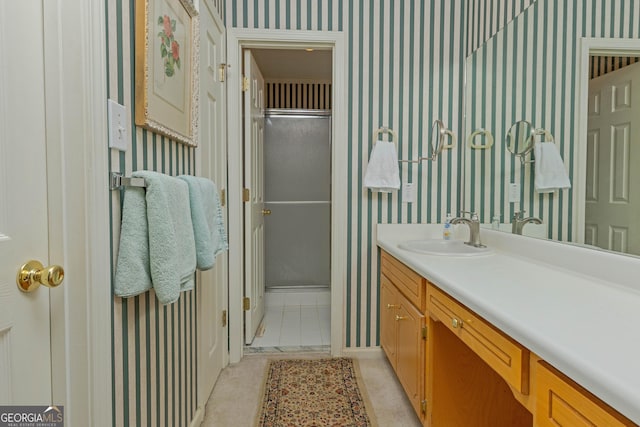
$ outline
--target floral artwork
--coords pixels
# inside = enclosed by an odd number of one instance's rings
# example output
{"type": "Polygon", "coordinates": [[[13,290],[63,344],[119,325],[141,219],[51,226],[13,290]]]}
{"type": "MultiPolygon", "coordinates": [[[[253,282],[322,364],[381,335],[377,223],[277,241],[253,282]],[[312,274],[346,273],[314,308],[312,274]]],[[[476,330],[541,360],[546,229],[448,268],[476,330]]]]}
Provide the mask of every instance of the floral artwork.
{"type": "Polygon", "coordinates": [[[158,17],[158,25],[162,26],[162,31],[158,32],[158,36],[161,40],[160,48],[162,57],[164,58],[164,72],[167,77],[172,77],[175,73],[175,68],[180,69],[180,48],[179,43],[175,40],[174,33],[176,29],[176,20],[171,18],[167,15],[158,17]]]}
{"type": "Polygon", "coordinates": [[[193,146],[197,146],[198,104],[198,42],[199,34],[197,12],[193,0],[135,0],[135,49],[136,55],[135,70],[136,74],[135,97],[135,124],[156,133],[169,137],[171,140],[193,146]]]}

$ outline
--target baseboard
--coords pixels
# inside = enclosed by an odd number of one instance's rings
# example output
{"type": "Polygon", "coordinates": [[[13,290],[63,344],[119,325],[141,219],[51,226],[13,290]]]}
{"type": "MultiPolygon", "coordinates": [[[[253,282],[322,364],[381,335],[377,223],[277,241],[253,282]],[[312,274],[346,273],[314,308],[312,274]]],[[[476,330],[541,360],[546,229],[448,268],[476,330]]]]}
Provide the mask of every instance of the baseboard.
{"type": "Polygon", "coordinates": [[[199,427],[202,423],[203,422],[205,409],[204,406],[199,406],[201,407],[198,407],[190,424],[190,427],[199,427]]]}
{"type": "Polygon", "coordinates": [[[343,357],[351,357],[359,359],[380,359],[384,358],[384,353],[381,347],[369,347],[365,348],[343,348],[342,353],[343,357]]]}

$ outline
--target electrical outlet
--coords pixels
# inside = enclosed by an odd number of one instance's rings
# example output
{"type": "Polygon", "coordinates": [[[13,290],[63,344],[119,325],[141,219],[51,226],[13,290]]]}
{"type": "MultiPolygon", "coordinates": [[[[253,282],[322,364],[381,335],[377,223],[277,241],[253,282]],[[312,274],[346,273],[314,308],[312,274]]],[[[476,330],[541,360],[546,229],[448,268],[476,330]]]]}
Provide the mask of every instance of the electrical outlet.
{"type": "Polygon", "coordinates": [[[520,201],[520,187],[518,183],[513,183],[509,184],[509,202],[514,203],[519,203],[520,201]]]}
{"type": "Polygon", "coordinates": [[[127,114],[126,107],[117,103],[109,98],[108,103],[108,113],[109,135],[109,148],[115,148],[121,151],[126,151],[128,147],[127,114]]]}
{"type": "Polygon", "coordinates": [[[416,194],[415,188],[415,184],[406,182],[402,184],[402,201],[406,203],[410,203],[415,202],[416,194]]]}

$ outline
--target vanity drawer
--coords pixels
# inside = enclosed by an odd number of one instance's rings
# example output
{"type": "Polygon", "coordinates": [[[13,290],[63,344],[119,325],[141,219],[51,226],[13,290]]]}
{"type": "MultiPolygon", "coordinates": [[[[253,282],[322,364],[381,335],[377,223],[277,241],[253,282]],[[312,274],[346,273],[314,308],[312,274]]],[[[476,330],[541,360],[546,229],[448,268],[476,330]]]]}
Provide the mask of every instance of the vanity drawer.
{"type": "Polygon", "coordinates": [[[592,394],[545,362],[541,360],[538,364],[536,371],[536,377],[537,401],[535,419],[535,426],[604,426],[608,427],[637,426],[633,422],[627,419],[592,394]]]}
{"type": "Polygon", "coordinates": [[[425,281],[422,277],[386,252],[382,250],[381,255],[381,273],[385,275],[411,303],[423,313],[425,312],[425,281]]]}
{"type": "Polygon", "coordinates": [[[513,387],[521,393],[527,395],[529,391],[529,351],[525,348],[501,332],[445,293],[429,283],[427,292],[428,296],[428,311],[453,332],[483,360],[513,387]]]}

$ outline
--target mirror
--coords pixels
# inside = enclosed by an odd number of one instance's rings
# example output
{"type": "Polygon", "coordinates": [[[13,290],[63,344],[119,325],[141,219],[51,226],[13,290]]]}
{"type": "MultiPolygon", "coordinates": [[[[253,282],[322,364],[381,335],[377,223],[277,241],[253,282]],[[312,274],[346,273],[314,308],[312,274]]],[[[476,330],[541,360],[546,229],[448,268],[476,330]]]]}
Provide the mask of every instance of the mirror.
{"type": "MultiPolygon", "coordinates": [[[[640,193],[636,186],[640,179],[635,173],[640,156],[640,113],[610,128],[616,130],[611,138],[593,128],[589,120],[597,115],[596,100],[604,95],[589,92],[590,75],[596,69],[617,70],[621,63],[630,63],[629,56],[640,57],[640,39],[637,34],[638,17],[619,13],[621,7],[632,7],[632,0],[603,4],[596,11],[594,0],[587,0],[581,9],[556,7],[552,1],[537,0],[466,58],[465,115],[465,138],[475,129],[484,128],[493,134],[495,142],[491,149],[481,150],[465,147],[463,209],[478,212],[481,220],[487,226],[498,216],[500,229],[511,233],[511,220],[517,212],[525,211],[524,217],[539,217],[543,224],[526,224],[523,229],[523,235],[535,235],[560,241],[586,244],[623,253],[640,255],[640,193]],[[553,137],[570,179],[572,188],[545,194],[535,191],[534,183],[535,163],[521,161],[523,153],[531,150],[534,141],[545,139],[546,135],[535,135],[528,143],[525,135],[535,134],[536,129],[547,129],[553,137]],[[622,213],[597,215],[589,213],[596,200],[612,200],[616,206],[635,204],[635,208],[622,213]],[[620,161],[620,166],[606,170],[595,166],[597,158],[620,161]],[[582,9],[594,11],[589,19],[580,19],[582,9]],[[615,224],[609,220],[618,217],[615,224]]],[[[609,105],[619,109],[628,108],[623,96],[616,101],[608,98],[609,105]]],[[[629,97],[640,96],[628,90],[617,91],[629,97]]]]}
{"type": "Polygon", "coordinates": [[[453,148],[456,142],[455,135],[451,130],[447,129],[443,122],[437,118],[431,127],[430,138],[428,144],[430,152],[428,157],[422,156],[415,160],[399,160],[400,163],[419,163],[424,160],[435,161],[444,148],[453,148]],[[446,140],[447,136],[451,137],[451,142],[447,145],[446,140]]]}
{"type": "Polygon", "coordinates": [[[432,125],[430,143],[430,148],[431,152],[430,156],[430,160],[435,160],[442,150],[446,148],[453,148],[455,145],[455,136],[453,132],[447,128],[441,120],[436,119],[432,125]],[[451,143],[447,144],[446,141],[447,136],[450,136],[452,140],[451,143]],[[435,146],[433,145],[435,140],[435,146]]]}
{"type": "Polygon", "coordinates": [[[507,150],[512,154],[520,158],[523,163],[525,158],[533,149],[533,144],[534,128],[532,124],[524,120],[520,120],[512,125],[510,129],[508,130],[505,141],[507,150]]]}

